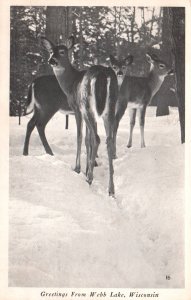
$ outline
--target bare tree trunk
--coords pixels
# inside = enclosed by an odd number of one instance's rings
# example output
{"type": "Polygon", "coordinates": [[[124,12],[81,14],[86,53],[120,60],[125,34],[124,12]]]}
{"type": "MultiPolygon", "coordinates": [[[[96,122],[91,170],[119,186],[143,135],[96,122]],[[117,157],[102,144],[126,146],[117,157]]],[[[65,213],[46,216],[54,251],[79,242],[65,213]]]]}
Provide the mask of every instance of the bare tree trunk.
{"type": "MultiPolygon", "coordinates": [[[[69,7],[47,7],[46,22],[46,36],[55,43],[59,43],[60,42],[64,43],[72,32],[73,27],[72,29],[73,24],[72,19],[72,7],[67,6],[69,7]]],[[[66,115],[66,124],[65,128],[68,129],[69,117],[70,116],[66,115]]]]}
{"type": "Polygon", "coordinates": [[[183,8],[171,7],[173,8],[169,8],[172,20],[172,40],[173,52],[175,60],[175,73],[176,87],[177,93],[179,114],[181,133],[181,142],[184,143],[185,141],[185,9],[183,8]]]}
{"type": "MultiPolygon", "coordinates": [[[[161,49],[163,54],[163,56],[168,63],[171,63],[171,53],[169,50],[169,42],[171,34],[171,25],[169,17],[169,12],[167,7],[163,7],[163,11],[162,28],[162,45],[161,49]]],[[[158,100],[157,105],[156,116],[160,116],[169,115],[169,111],[168,102],[165,96],[166,93],[167,95],[167,90],[169,87],[166,81],[165,80],[162,87],[163,91],[161,92],[161,96],[158,100]]]]}
{"type": "Polygon", "coordinates": [[[67,25],[66,27],[67,20],[66,11],[66,7],[61,7],[57,6],[49,7],[48,5],[46,13],[46,36],[55,43],[59,43],[60,41],[64,41],[67,35],[67,25]]]}
{"type": "Polygon", "coordinates": [[[80,24],[79,23],[80,29],[80,48],[79,52],[80,58],[79,63],[80,69],[83,69],[83,30],[82,21],[83,17],[82,12],[82,7],[80,7],[80,16],[79,20],[80,24]]]}
{"type": "Polygon", "coordinates": [[[135,17],[135,7],[133,7],[133,13],[131,21],[131,42],[134,43],[134,31],[135,17]]]}
{"type": "Polygon", "coordinates": [[[143,38],[145,42],[146,40],[146,33],[145,18],[145,9],[143,6],[141,9],[141,19],[143,30],[143,32],[144,36],[143,34],[144,38],[143,38]]]}
{"type": "Polygon", "coordinates": [[[160,35],[161,33],[161,21],[163,9],[161,6],[160,10],[159,17],[158,32],[157,34],[159,38],[160,35]]]}
{"type": "Polygon", "coordinates": [[[154,19],[155,7],[153,7],[152,12],[152,17],[150,31],[150,38],[152,36],[152,32],[153,28],[154,19]]]}
{"type": "Polygon", "coordinates": [[[117,9],[118,8],[114,7],[115,15],[114,25],[115,31],[115,35],[114,37],[115,45],[116,52],[118,55],[117,51],[118,53],[118,48],[117,33],[117,9]]]}

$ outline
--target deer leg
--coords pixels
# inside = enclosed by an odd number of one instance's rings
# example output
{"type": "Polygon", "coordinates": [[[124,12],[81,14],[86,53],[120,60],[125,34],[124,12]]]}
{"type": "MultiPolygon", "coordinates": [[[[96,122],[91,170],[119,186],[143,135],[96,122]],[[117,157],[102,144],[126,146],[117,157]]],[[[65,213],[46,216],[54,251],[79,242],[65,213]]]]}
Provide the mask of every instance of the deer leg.
{"type": "Polygon", "coordinates": [[[76,165],[74,171],[78,173],[80,173],[81,169],[81,152],[82,136],[82,125],[83,127],[82,117],[80,111],[76,111],[75,114],[76,123],[77,127],[77,148],[76,161],[76,165]]]}
{"type": "Polygon", "coordinates": [[[122,104],[122,101],[118,101],[117,103],[115,117],[114,123],[113,136],[113,142],[114,146],[113,151],[113,158],[115,159],[117,158],[116,151],[116,142],[117,132],[119,124],[119,123],[121,119],[124,114],[127,107],[126,99],[125,102],[124,100],[122,104]]]}
{"type": "Polygon", "coordinates": [[[69,123],[69,115],[67,113],[66,118],[65,130],[66,129],[68,129],[69,123]]]}
{"type": "Polygon", "coordinates": [[[130,125],[130,129],[129,140],[127,146],[128,148],[132,147],[132,141],[133,131],[135,123],[136,117],[136,109],[129,108],[130,125]]]}
{"type": "MultiPolygon", "coordinates": [[[[97,161],[95,159],[95,167],[99,166],[98,165],[97,161]]],[[[99,157],[97,152],[96,157],[97,159],[99,157]]],[[[96,131],[97,129],[97,122],[96,124],[96,131]]]]}
{"type": "Polygon", "coordinates": [[[55,113],[57,111],[42,110],[44,111],[37,111],[37,122],[36,126],[42,143],[45,149],[46,153],[53,156],[54,155],[50,146],[46,138],[45,132],[45,128],[47,124],[52,117],[55,113]]]}
{"type": "Polygon", "coordinates": [[[23,153],[23,155],[27,156],[28,154],[29,142],[31,134],[34,129],[34,128],[36,125],[36,117],[35,112],[34,114],[30,121],[28,122],[27,127],[25,139],[23,153]]]}
{"type": "Polygon", "coordinates": [[[104,123],[106,134],[106,140],[108,156],[109,166],[109,195],[114,197],[115,193],[113,178],[114,171],[113,164],[113,154],[114,148],[112,132],[113,134],[113,122],[111,122],[107,117],[105,118],[104,119],[104,123]]]}
{"type": "MultiPolygon", "coordinates": [[[[86,147],[87,157],[86,170],[86,174],[87,176],[88,164],[88,160],[89,162],[88,158],[90,159],[91,148],[90,141],[90,135],[87,125],[86,128],[86,136],[85,141],[86,147]]],[[[95,159],[95,167],[99,166],[98,165],[97,161],[95,159]]],[[[98,155],[95,156],[98,157],[98,155]]]]}
{"type": "Polygon", "coordinates": [[[139,110],[139,121],[140,125],[141,141],[141,148],[144,148],[145,147],[144,132],[145,118],[146,110],[146,106],[145,106],[139,110]]]}
{"type": "Polygon", "coordinates": [[[89,167],[90,157],[91,152],[90,139],[90,133],[88,128],[86,125],[86,135],[85,139],[86,151],[87,156],[86,161],[86,177],[88,172],[89,167]]]}
{"type": "Polygon", "coordinates": [[[45,128],[46,124],[41,123],[36,125],[40,138],[45,149],[46,153],[53,156],[54,155],[49,145],[45,135],[45,128]]]}
{"type": "Polygon", "coordinates": [[[98,135],[97,134],[97,125],[93,116],[90,112],[86,112],[86,113],[84,116],[85,121],[89,131],[89,137],[88,141],[90,149],[89,151],[89,155],[87,173],[87,181],[91,186],[91,184],[93,180],[93,170],[95,165],[95,161],[99,144],[100,144],[100,139],[98,135]]]}

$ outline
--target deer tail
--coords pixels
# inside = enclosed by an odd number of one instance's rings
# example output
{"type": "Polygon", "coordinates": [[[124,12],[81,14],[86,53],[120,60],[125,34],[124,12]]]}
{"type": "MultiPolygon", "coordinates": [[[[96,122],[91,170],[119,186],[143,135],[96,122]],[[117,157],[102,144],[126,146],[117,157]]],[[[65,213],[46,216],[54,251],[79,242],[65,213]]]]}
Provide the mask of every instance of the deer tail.
{"type": "Polygon", "coordinates": [[[97,112],[99,116],[101,116],[104,110],[106,105],[107,91],[107,76],[103,73],[101,72],[97,74],[95,82],[95,96],[97,112]]]}
{"type": "Polygon", "coordinates": [[[34,84],[32,84],[34,83],[30,84],[28,91],[27,100],[25,112],[25,115],[27,115],[31,113],[34,109],[35,100],[34,99],[34,84]]]}

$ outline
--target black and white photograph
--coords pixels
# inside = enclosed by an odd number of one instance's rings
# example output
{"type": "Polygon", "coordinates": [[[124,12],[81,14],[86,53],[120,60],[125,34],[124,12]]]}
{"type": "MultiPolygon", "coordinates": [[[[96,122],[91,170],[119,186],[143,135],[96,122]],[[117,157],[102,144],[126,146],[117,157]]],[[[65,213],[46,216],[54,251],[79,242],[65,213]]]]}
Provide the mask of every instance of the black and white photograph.
{"type": "MultiPolygon", "coordinates": [[[[7,289],[23,288],[39,289],[35,299],[95,299],[148,298],[190,300],[191,294],[172,298],[163,298],[163,289],[178,291],[187,288],[186,266],[187,256],[187,192],[186,188],[187,174],[186,157],[190,139],[187,133],[187,94],[186,49],[187,45],[186,24],[190,12],[184,1],[177,6],[172,5],[166,6],[161,2],[157,5],[151,1],[138,5],[128,2],[111,4],[103,2],[99,5],[79,3],[69,5],[63,1],[58,4],[46,2],[33,5],[29,0],[26,5],[14,4],[9,6],[9,61],[7,67],[9,82],[7,89],[8,147],[8,169],[7,208],[7,271],[7,289]]],[[[19,299],[33,299],[29,295],[22,294],[19,299]]],[[[16,299],[10,294],[5,298],[0,294],[0,299],[16,299]]]]}

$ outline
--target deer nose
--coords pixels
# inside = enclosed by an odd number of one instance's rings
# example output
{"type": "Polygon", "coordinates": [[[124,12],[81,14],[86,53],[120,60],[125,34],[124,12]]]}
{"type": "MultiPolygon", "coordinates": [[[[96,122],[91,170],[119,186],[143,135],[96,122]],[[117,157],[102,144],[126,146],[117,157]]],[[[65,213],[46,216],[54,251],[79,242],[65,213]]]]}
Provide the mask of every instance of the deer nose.
{"type": "Polygon", "coordinates": [[[53,65],[57,65],[57,63],[55,59],[51,57],[48,61],[49,64],[55,66],[53,65]]]}
{"type": "Polygon", "coordinates": [[[117,76],[123,76],[123,72],[121,71],[120,70],[117,74],[117,76]]]}
{"type": "Polygon", "coordinates": [[[174,74],[174,70],[172,68],[168,73],[168,75],[173,75],[174,74]]]}

